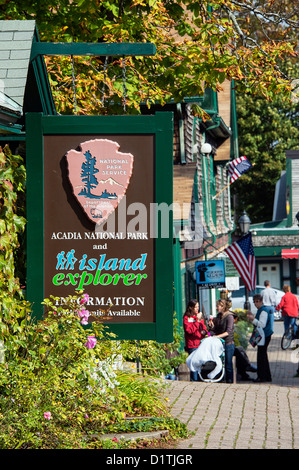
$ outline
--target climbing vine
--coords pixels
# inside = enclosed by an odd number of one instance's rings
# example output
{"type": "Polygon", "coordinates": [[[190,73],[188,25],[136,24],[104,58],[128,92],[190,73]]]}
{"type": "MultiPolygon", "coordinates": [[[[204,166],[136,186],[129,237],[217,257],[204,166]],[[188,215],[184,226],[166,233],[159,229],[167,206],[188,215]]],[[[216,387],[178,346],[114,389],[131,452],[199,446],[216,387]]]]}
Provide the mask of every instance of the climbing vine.
{"type": "MultiPolygon", "coordinates": [[[[26,222],[24,215],[25,207],[24,199],[25,197],[26,173],[24,163],[22,157],[18,155],[13,155],[7,144],[3,149],[0,146],[0,339],[2,346],[4,343],[8,355],[16,349],[16,345],[14,341],[15,335],[19,328],[21,321],[25,316],[28,308],[28,304],[24,299],[22,286],[18,275],[19,270],[18,257],[22,264],[24,254],[20,252],[22,237],[24,233],[26,222]]],[[[18,336],[18,342],[23,340],[18,336]]]]}
{"type": "Polygon", "coordinates": [[[24,217],[24,199],[26,176],[25,167],[23,163],[22,157],[12,154],[8,146],[5,146],[3,150],[0,146],[0,268],[0,290],[3,290],[12,295],[21,294],[21,288],[19,280],[15,275],[16,269],[16,257],[20,244],[20,236],[24,232],[26,221],[24,217]]]}

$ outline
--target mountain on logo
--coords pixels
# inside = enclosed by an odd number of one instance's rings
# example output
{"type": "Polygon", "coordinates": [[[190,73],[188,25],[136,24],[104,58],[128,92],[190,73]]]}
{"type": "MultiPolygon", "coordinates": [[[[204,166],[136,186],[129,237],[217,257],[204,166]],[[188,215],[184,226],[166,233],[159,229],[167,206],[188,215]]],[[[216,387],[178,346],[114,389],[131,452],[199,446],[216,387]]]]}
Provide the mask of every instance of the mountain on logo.
{"type": "Polygon", "coordinates": [[[110,176],[109,178],[105,180],[101,180],[97,183],[102,184],[111,185],[111,186],[115,185],[123,187],[121,186],[124,186],[120,184],[112,178],[110,176]]]}

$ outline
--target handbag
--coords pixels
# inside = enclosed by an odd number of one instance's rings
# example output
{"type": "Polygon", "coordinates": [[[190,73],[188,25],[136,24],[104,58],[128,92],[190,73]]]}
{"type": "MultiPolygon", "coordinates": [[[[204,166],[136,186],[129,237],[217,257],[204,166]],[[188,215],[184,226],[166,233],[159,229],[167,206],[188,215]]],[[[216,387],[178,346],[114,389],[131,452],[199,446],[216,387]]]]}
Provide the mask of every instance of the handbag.
{"type": "Polygon", "coordinates": [[[254,347],[258,345],[262,338],[262,336],[258,330],[259,329],[255,328],[254,329],[249,340],[250,344],[254,347]]]}

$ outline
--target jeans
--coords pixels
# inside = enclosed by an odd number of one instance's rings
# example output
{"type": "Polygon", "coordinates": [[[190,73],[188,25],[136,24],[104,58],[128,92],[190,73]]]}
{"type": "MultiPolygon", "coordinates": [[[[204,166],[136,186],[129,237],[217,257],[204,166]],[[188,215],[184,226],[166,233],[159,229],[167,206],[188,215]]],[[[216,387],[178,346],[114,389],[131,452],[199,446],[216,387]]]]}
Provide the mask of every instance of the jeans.
{"type": "Polygon", "coordinates": [[[297,326],[296,321],[296,317],[291,317],[287,315],[283,317],[284,321],[284,325],[285,333],[291,325],[292,326],[294,327],[294,337],[296,334],[297,326]]]}
{"type": "Polygon", "coordinates": [[[226,382],[229,383],[233,383],[233,358],[235,349],[235,345],[233,344],[225,344],[225,366],[226,382]]]}
{"type": "MultiPolygon", "coordinates": [[[[190,381],[200,381],[198,372],[196,371],[191,371],[190,369],[190,381]]],[[[189,355],[198,348],[187,348],[186,350],[189,355]]]]}

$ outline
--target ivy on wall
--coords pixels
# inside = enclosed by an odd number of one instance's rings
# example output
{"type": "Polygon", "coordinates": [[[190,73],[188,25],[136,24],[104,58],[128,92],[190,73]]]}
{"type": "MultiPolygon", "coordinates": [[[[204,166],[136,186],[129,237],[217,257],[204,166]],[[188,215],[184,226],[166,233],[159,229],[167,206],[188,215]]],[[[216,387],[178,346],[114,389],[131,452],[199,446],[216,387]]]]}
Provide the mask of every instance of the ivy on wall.
{"type": "Polygon", "coordinates": [[[14,341],[15,335],[20,326],[21,321],[25,318],[28,308],[28,304],[23,298],[23,287],[18,276],[19,268],[23,262],[25,255],[20,249],[22,237],[24,233],[26,222],[24,215],[25,205],[24,200],[25,196],[26,172],[22,157],[17,155],[13,155],[9,147],[5,146],[2,150],[0,146],[0,340],[5,346],[8,356],[16,350],[17,346],[14,341]]]}

